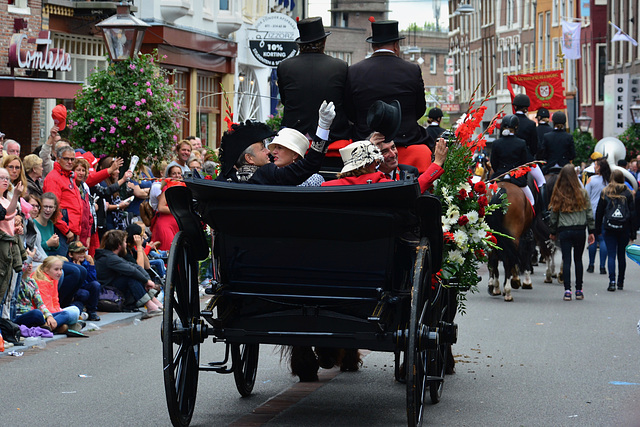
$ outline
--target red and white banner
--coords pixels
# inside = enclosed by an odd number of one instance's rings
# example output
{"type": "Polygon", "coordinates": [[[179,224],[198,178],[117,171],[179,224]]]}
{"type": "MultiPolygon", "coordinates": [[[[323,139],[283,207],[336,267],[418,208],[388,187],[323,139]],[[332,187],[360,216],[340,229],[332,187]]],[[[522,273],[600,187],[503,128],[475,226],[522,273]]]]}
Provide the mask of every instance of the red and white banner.
{"type": "Polygon", "coordinates": [[[542,107],[552,110],[558,110],[566,108],[562,73],[562,70],[543,72],[538,73],[507,76],[507,88],[511,95],[512,101],[515,95],[511,84],[516,84],[523,87],[530,99],[531,104],[528,111],[535,111],[542,107]]]}

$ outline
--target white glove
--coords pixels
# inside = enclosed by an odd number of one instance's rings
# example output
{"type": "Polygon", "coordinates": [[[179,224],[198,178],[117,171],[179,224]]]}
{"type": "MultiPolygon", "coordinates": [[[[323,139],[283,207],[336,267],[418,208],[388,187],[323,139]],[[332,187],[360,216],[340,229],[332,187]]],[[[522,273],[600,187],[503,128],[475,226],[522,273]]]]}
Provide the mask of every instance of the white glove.
{"type": "Polygon", "coordinates": [[[320,107],[319,114],[318,127],[322,129],[329,130],[333,120],[336,116],[334,103],[332,102],[327,103],[325,99],[320,107]]]}

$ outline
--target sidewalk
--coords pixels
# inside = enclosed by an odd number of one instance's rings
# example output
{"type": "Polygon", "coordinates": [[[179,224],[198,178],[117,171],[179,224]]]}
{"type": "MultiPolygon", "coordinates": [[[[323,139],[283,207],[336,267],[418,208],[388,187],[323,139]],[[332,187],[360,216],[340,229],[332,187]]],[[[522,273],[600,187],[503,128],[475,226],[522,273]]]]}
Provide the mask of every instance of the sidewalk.
{"type": "MultiPolygon", "coordinates": [[[[103,312],[98,312],[102,320],[95,322],[87,321],[85,328],[82,329],[82,332],[94,330],[96,326],[101,329],[108,325],[114,325],[128,323],[133,323],[136,319],[140,320],[145,313],[137,311],[135,312],[119,312],[115,313],[103,312]]],[[[46,338],[39,340],[34,340],[31,337],[26,344],[20,345],[15,345],[9,349],[5,347],[5,351],[0,353],[0,357],[7,356],[8,353],[13,351],[22,352],[34,347],[39,347],[50,342],[56,340],[68,338],[65,334],[57,334],[50,338],[46,338]]],[[[81,339],[87,339],[85,338],[74,338],[74,340],[81,339]]],[[[22,340],[28,339],[23,337],[22,340]]]]}

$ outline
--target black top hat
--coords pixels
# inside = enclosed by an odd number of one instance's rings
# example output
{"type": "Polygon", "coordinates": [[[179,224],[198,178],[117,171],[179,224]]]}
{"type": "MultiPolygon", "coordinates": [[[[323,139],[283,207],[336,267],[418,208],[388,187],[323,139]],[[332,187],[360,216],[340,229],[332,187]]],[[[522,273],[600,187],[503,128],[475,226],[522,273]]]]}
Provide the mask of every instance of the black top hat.
{"type": "Polygon", "coordinates": [[[313,17],[300,20],[297,24],[300,36],[294,41],[301,44],[305,43],[309,43],[317,41],[327,37],[332,32],[325,32],[325,31],[321,17],[313,17]]]}
{"type": "Polygon", "coordinates": [[[232,125],[232,130],[225,132],[221,140],[220,152],[221,172],[223,176],[226,176],[236,163],[241,155],[248,147],[257,142],[260,142],[267,138],[273,137],[277,134],[264,123],[247,120],[246,122],[232,125]]]}
{"type": "Polygon", "coordinates": [[[381,100],[378,100],[373,103],[369,109],[367,115],[367,124],[370,129],[382,133],[385,137],[385,142],[392,141],[395,137],[400,128],[401,122],[401,105],[396,99],[389,104],[381,100]]]}
{"type": "Polygon", "coordinates": [[[443,117],[443,113],[441,109],[437,107],[433,107],[435,108],[430,109],[428,114],[428,118],[434,119],[438,119],[443,117]]]}
{"type": "Polygon", "coordinates": [[[370,43],[381,44],[398,40],[406,39],[404,36],[399,36],[398,25],[398,21],[381,21],[377,22],[372,22],[372,36],[365,40],[370,43]]]}

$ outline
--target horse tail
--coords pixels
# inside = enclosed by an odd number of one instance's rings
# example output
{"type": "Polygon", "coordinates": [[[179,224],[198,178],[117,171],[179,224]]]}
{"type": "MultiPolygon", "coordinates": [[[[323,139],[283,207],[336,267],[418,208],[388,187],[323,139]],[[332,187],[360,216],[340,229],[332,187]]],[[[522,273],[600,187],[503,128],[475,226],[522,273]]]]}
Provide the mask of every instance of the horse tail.
{"type": "Polygon", "coordinates": [[[552,257],[552,250],[554,246],[553,242],[549,239],[550,231],[548,225],[542,220],[537,216],[534,219],[532,227],[534,235],[535,240],[539,246],[542,257],[547,258],[552,257]]]}
{"type": "MultiPolygon", "coordinates": [[[[517,248],[513,239],[509,238],[509,234],[504,225],[504,220],[505,214],[500,208],[491,212],[486,218],[487,223],[491,229],[499,233],[495,235],[497,242],[497,246],[502,249],[497,251],[499,259],[509,268],[512,266],[519,264],[519,257],[517,248]]],[[[503,194],[506,194],[506,190],[500,187],[490,200],[490,204],[499,204],[503,194]]]]}

